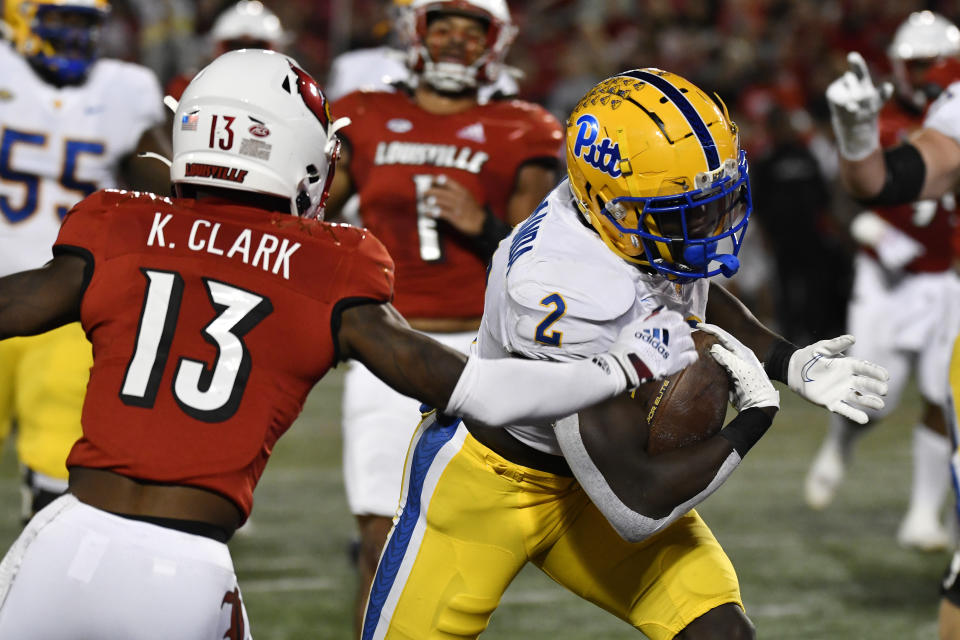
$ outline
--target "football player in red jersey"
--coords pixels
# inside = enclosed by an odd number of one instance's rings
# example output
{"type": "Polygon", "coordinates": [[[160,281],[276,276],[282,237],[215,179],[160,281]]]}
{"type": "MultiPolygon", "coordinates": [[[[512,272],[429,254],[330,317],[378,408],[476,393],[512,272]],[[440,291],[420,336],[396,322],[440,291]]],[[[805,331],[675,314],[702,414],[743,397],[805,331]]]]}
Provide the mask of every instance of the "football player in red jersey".
{"type": "Polygon", "coordinates": [[[311,386],[341,359],[356,358],[401,392],[488,424],[503,424],[522,416],[546,420],[615,395],[643,380],[675,372],[696,358],[692,341],[680,314],[661,311],[627,327],[608,352],[568,364],[478,360],[449,349],[410,329],[389,302],[393,292],[393,263],[382,244],[368,231],[320,221],[339,146],[335,133],[345,122],[331,119],[320,87],[293,60],[271,51],[241,50],[219,57],[190,84],[176,107],[171,172],[177,196],[169,199],[143,192],[97,191],[70,210],[46,266],[0,278],[0,338],[35,334],[78,319],[93,345],[94,360],[82,418],[83,434],[68,457],[69,491],[37,514],[0,563],[0,637],[121,640],[164,637],[182,640],[241,640],[252,637],[226,542],[250,512],[254,489],[274,445],[296,417],[311,386]],[[671,331],[670,352],[657,352],[642,337],[644,331],[671,331]]]}
{"type": "MultiPolygon", "coordinates": [[[[408,60],[416,86],[392,91],[356,91],[334,102],[332,112],[364,123],[345,134],[345,150],[331,190],[330,210],[335,213],[352,193],[359,194],[359,220],[382,240],[397,264],[395,305],[413,327],[464,353],[475,337],[482,312],[486,265],[501,239],[532,212],[556,182],[562,136],[559,121],[541,107],[519,100],[494,100],[481,104],[477,89],[495,80],[515,32],[505,0],[413,1],[409,9],[408,60]]],[[[381,549],[398,506],[405,454],[416,423],[417,402],[392,391],[361,365],[353,363],[346,376],[343,407],[345,485],[349,504],[359,526],[357,625],[381,549]]]]}
{"type": "MultiPolygon", "coordinates": [[[[850,353],[883,365],[891,373],[888,400],[882,412],[871,412],[872,423],[893,411],[913,369],[924,401],[923,413],[913,430],[913,483],[909,506],[899,528],[898,541],[904,546],[927,550],[946,549],[950,539],[939,515],[951,483],[948,463],[951,451],[943,414],[947,399],[946,372],[951,340],[942,329],[956,276],[951,267],[950,237],[954,223],[955,198],[952,192],[940,198],[893,206],[875,205],[855,216],[850,231],[861,247],[856,259],[853,294],[848,310],[848,330],[858,338],[850,353]],[[925,308],[928,312],[918,317],[916,308],[925,308]]],[[[934,63],[960,54],[960,30],[942,16],[926,11],[911,14],[896,31],[888,51],[896,78],[896,99],[888,102],[879,114],[879,142],[886,149],[903,143],[914,130],[920,129],[933,86],[925,76],[934,63]]],[[[805,490],[806,501],[812,508],[824,508],[833,500],[856,442],[864,428],[836,414],[831,417],[829,432],[807,475],[805,490]]]]}

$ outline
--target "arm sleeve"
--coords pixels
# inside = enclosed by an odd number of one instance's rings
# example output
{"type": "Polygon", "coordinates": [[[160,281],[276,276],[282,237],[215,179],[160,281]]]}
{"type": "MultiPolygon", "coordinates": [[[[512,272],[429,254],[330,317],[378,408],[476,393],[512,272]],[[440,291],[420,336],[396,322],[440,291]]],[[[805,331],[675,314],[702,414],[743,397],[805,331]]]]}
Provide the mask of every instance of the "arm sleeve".
{"type": "Polygon", "coordinates": [[[579,420],[575,414],[558,421],[555,431],[566,460],[575,476],[590,498],[622,538],[630,542],[641,541],[662,530],[708,497],[721,486],[739,464],[742,458],[735,450],[730,453],[706,488],[685,502],[677,506],[667,516],[655,518],[635,511],[622,502],[610,486],[602,473],[593,462],[581,439],[579,420]]]}
{"type": "Polygon", "coordinates": [[[486,360],[473,356],[469,358],[444,412],[493,426],[513,424],[519,421],[549,421],[572,413],[623,392],[627,385],[626,375],[611,355],[602,354],[588,359],[565,363],[537,362],[509,358],[486,360]]]}

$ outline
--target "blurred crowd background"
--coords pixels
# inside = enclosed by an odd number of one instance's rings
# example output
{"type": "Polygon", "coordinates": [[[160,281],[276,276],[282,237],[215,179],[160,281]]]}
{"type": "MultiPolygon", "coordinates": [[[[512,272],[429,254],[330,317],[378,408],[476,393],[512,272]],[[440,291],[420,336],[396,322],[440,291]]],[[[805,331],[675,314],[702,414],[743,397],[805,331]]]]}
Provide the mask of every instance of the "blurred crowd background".
{"type": "MultiPolygon", "coordinates": [[[[842,333],[855,247],[848,234],[848,221],[858,210],[836,183],[836,157],[824,94],[827,85],[845,70],[847,51],[860,51],[878,77],[891,74],[886,49],[897,26],[913,11],[931,8],[956,23],[960,20],[960,2],[905,0],[512,0],[508,2],[519,33],[507,61],[522,72],[519,97],[544,105],[562,121],[575,103],[595,82],[624,69],[652,66],[674,71],[724,99],[742,132],[742,144],[750,157],[755,206],[743,268],[732,285],[756,313],[798,344],[842,333]]],[[[208,33],[214,21],[234,0],[112,0],[113,14],[103,39],[107,55],[140,62],[154,69],[163,84],[181,72],[202,67],[210,55],[208,33]]],[[[323,83],[332,58],[346,50],[398,42],[393,27],[394,3],[389,0],[264,0],[292,37],[287,51],[323,83]]]]}

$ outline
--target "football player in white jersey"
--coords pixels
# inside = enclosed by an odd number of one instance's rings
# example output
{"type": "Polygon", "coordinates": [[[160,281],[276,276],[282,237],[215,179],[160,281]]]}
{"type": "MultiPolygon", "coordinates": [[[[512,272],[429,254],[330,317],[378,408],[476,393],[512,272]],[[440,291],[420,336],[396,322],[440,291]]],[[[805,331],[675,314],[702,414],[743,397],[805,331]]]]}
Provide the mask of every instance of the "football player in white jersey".
{"type": "MultiPolygon", "coordinates": [[[[159,84],[151,71],[136,64],[97,58],[98,29],[110,10],[107,0],[13,0],[2,3],[2,28],[7,42],[0,42],[0,276],[41,266],[52,257],[52,247],[64,215],[77,201],[99,189],[123,185],[163,193],[169,190],[167,171],[160,163],[133,158],[136,150],[163,149],[164,133],[152,128],[163,120],[159,84]]],[[[92,360],[89,346],[78,322],[43,335],[0,342],[0,436],[7,436],[14,421],[17,426],[17,451],[24,473],[24,520],[66,488],[65,456],[80,433],[80,409],[92,360]]]]}
{"type": "MultiPolygon", "coordinates": [[[[884,150],[879,145],[877,116],[893,88],[887,85],[876,86],[861,55],[852,51],[848,56],[850,70],[831,84],[826,94],[840,155],[840,176],[849,193],[864,203],[890,205],[938,198],[955,191],[960,183],[960,64],[950,58],[937,64],[931,71],[940,74],[940,85],[947,88],[929,108],[922,127],[900,146],[884,150]]],[[[955,488],[960,477],[960,434],[958,430],[960,399],[960,290],[955,290],[950,297],[953,303],[943,318],[944,330],[953,335],[948,378],[948,399],[947,422],[954,450],[951,460],[955,488]]],[[[960,549],[954,555],[941,585],[942,596],[939,614],[940,639],[960,640],[960,549]]],[[[954,230],[954,258],[960,257],[960,238],[954,230]]],[[[929,312],[925,307],[912,309],[921,316],[929,312]]]]}
{"type": "MultiPolygon", "coordinates": [[[[913,478],[909,504],[896,536],[901,545],[930,551],[947,548],[950,536],[941,521],[942,506],[950,487],[949,459],[951,450],[944,419],[947,392],[946,371],[952,337],[943,329],[951,294],[958,279],[952,268],[950,236],[956,201],[951,193],[945,198],[892,207],[874,204],[853,218],[850,232],[861,245],[855,260],[855,278],[848,313],[849,330],[859,337],[851,354],[882,364],[892,374],[885,411],[871,414],[871,425],[895,409],[912,371],[925,403],[912,435],[913,478]],[[919,317],[914,311],[921,306],[928,311],[919,317]]],[[[897,30],[888,51],[895,72],[897,99],[887,103],[879,116],[880,142],[885,147],[896,146],[921,125],[932,85],[924,73],[938,61],[960,54],[960,30],[944,17],[929,11],[912,13],[897,30]]],[[[828,432],[805,480],[805,499],[812,508],[825,508],[834,498],[857,440],[867,430],[839,416],[831,416],[828,432]]]]}
{"type": "MultiPolygon", "coordinates": [[[[664,307],[689,319],[721,339],[710,353],[729,371],[734,387],[732,401],[739,414],[716,435],[689,446],[650,457],[645,450],[648,433],[635,401],[626,394],[551,424],[515,425],[496,431],[431,415],[421,424],[408,455],[402,507],[380,561],[366,612],[363,638],[477,637],[485,628],[506,587],[528,561],[536,565],[558,583],[631,624],[653,640],[754,637],[752,624],[743,612],[735,569],[694,507],[719,487],[769,427],[780,402],[770,378],[782,381],[805,398],[859,422],[867,420],[863,409],[882,407],[886,373],[881,367],[841,354],[854,340],[846,335],[798,349],[762,326],[735,298],[708,278],[734,273],[752,205],[745,153],[740,150],[737,129],[721,104],[682,77],[657,69],[637,69],[603,80],[577,104],[566,124],[567,177],[499,247],[493,258],[477,348],[485,357],[572,360],[602,349],[625,323],[664,307]]],[[[651,337],[663,350],[672,348],[668,336],[651,337]]]]}

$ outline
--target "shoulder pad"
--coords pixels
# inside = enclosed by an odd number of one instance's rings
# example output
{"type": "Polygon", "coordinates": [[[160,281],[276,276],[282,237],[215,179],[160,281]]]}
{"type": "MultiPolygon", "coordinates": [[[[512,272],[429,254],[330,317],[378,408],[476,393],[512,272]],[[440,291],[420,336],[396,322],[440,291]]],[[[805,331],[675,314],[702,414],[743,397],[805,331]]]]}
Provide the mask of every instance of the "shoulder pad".
{"type": "Polygon", "coordinates": [[[171,198],[155,194],[151,192],[109,188],[95,192],[77,204],[86,207],[114,207],[131,201],[141,203],[151,203],[162,202],[168,204],[172,204],[171,198]]]}
{"type": "Polygon", "coordinates": [[[524,269],[511,271],[507,277],[507,288],[510,298],[518,304],[541,313],[543,309],[541,302],[546,296],[556,293],[563,297],[566,304],[566,316],[596,322],[612,320],[621,316],[633,306],[636,294],[634,283],[623,273],[603,264],[579,264],[561,263],[551,260],[536,260],[525,265],[524,269]]]}

